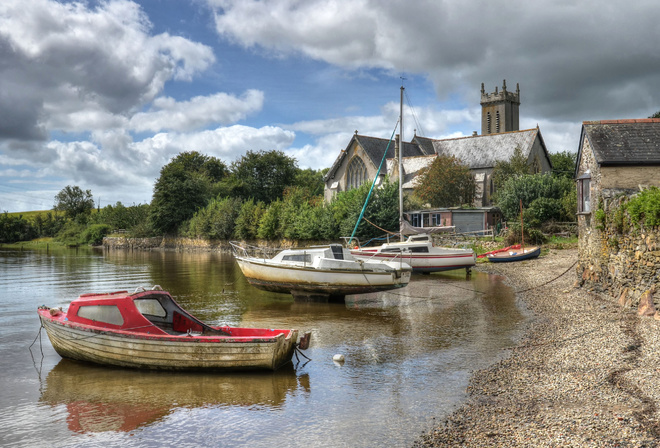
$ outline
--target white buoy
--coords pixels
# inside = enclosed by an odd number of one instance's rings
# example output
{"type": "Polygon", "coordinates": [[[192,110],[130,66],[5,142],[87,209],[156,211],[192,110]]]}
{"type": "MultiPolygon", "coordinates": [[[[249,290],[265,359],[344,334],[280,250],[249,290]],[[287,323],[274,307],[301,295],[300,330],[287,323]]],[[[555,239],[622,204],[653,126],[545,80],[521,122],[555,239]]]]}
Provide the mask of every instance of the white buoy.
{"type": "Polygon", "coordinates": [[[341,354],[335,354],[333,357],[333,361],[339,363],[343,363],[344,361],[344,356],[341,354]]]}

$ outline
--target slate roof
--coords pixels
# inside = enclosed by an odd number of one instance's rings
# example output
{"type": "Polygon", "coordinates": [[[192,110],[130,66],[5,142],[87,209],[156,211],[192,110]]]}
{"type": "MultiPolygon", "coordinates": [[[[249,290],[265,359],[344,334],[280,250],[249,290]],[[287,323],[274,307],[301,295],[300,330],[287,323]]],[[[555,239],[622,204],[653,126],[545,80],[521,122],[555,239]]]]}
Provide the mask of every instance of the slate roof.
{"type": "Polygon", "coordinates": [[[584,138],[588,139],[596,160],[601,165],[617,166],[622,165],[660,165],[660,118],[652,119],[607,120],[597,121],[587,121],[583,122],[578,159],[581,155],[584,138]]]}
{"type": "MultiPolygon", "coordinates": [[[[497,161],[510,160],[517,146],[523,150],[523,155],[528,156],[538,135],[541,141],[541,146],[550,159],[538,127],[533,129],[496,134],[482,135],[440,140],[432,139],[415,135],[412,142],[404,142],[404,173],[406,173],[404,184],[409,182],[418,170],[434,161],[432,157],[424,157],[438,154],[453,155],[468,165],[471,169],[492,168],[497,161]]],[[[355,134],[345,149],[340,154],[324,178],[325,182],[333,177],[355,140],[362,147],[374,166],[378,167],[387,148],[386,159],[394,159],[394,140],[388,145],[390,140],[355,134]]],[[[387,172],[391,172],[392,163],[388,161],[388,168],[387,172]]]]}
{"type": "MultiPolygon", "coordinates": [[[[433,140],[433,145],[436,153],[455,156],[469,165],[470,169],[487,168],[494,167],[497,161],[509,161],[513,155],[516,147],[520,147],[524,156],[529,156],[533,143],[538,133],[540,137],[540,129],[533,129],[495,134],[482,135],[440,140],[433,140]]],[[[547,151],[543,143],[543,149],[547,151]]]]}
{"type": "Polygon", "coordinates": [[[418,144],[420,149],[424,155],[435,155],[435,150],[433,146],[433,139],[422,137],[415,135],[413,138],[412,142],[418,144]]]}
{"type": "MultiPolygon", "coordinates": [[[[342,150],[330,169],[324,178],[325,181],[332,178],[342,162],[349,149],[355,140],[361,146],[375,167],[380,165],[383,155],[387,149],[386,159],[393,159],[395,152],[395,141],[386,139],[372,137],[355,134],[351,139],[345,150],[342,150]]],[[[417,144],[408,142],[404,142],[404,149],[403,154],[404,158],[425,155],[417,144]]],[[[386,165],[384,163],[383,171],[386,165]]]]}

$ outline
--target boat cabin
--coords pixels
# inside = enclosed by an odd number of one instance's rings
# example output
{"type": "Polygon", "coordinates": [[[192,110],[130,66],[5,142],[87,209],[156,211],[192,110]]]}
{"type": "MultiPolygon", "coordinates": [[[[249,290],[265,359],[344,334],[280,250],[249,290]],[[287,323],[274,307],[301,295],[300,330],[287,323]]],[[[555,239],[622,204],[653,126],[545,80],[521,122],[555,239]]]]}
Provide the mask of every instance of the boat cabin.
{"type": "Polygon", "coordinates": [[[142,333],[168,335],[192,334],[209,336],[216,335],[228,335],[225,331],[208,326],[182,309],[166,291],[154,290],[130,294],[126,291],[95,294],[83,294],[71,303],[67,312],[65,320],[71,323],[84,325],[107,329],[129,331],[135,333],[142,333]]]}

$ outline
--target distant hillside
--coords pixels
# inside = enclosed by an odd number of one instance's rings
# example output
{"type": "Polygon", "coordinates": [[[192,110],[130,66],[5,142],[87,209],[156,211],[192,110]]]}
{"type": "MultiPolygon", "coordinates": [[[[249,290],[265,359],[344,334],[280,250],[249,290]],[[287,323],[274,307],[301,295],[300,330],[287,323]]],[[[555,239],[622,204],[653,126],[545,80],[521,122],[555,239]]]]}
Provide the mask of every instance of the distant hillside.
{"type": "Polygon", "coordinates": [[[44,210],[42,211],[36,211],[18,212],[8,213],[9,216],[16,217],[22,216],[24,219],[29,220],[34,220],[37,216],[41,215],[44,219],[46,217],[47,213],[55,214],[56,213],[62,214],[64,212],[55,212],[52,210],[44,210]]]}

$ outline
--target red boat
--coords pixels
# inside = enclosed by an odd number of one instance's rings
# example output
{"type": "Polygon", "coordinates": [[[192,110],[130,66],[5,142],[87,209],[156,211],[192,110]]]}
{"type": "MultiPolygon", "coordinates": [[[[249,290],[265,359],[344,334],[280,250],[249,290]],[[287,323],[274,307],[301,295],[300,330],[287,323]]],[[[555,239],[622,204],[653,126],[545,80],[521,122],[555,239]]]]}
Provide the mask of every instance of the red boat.
{"type": "Polygon", "coordinates": [[[60,356],[103,365],[162,370],[199,370],[276,369],[290,360],[297,345],[304,349],[308,347],[309,333],[305,334],[298,345],[298,330],[284,330],[226,327],[212,327],[202,322],[181,308],[167,292],[156,286],[151,290],[140,288],[131,294],[126,291],[97,294],[83,294],[71,303],[67,311],[40,306],[38,312],[42,325],[45,329],[54,348],[60,356]]]}

